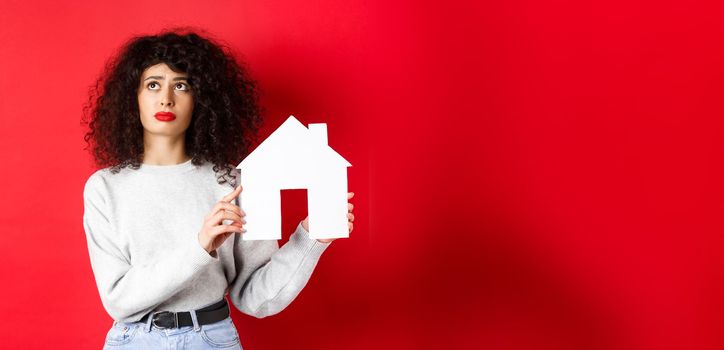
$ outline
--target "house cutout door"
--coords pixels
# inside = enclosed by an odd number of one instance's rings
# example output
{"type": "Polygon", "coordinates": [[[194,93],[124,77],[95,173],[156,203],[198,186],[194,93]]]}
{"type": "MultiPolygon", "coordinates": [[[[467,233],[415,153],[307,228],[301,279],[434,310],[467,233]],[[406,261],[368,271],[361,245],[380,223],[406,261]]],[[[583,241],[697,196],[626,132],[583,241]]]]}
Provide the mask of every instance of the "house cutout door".
{"type": "Polygon", "coordinates": [[[307,201],[308,203],[307,193],[307,189],[288,189],[284,190],[280,190],[281,199],[282,237],[278,244],[283,245],[288,239],[289,233],[294,232],[297,227],[300,223],[308,214],[307,201]]]}

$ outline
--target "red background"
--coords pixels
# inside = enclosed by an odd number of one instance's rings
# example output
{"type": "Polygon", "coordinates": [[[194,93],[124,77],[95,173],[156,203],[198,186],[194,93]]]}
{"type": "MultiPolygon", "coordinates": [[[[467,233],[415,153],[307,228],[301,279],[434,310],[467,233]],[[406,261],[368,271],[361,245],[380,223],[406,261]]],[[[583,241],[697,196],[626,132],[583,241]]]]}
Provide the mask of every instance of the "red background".
{"type": "MultiPolygon", "coordinates": [[[[233,313],[245,349],[491,348],[495,349],[724,349],[723,193],[722,88],[724,66],[724,8],[698,1],[491,1],[482,5],[460,2],[278,1],[250,2],[206,1],[86,3],[82,6],[50,2],[0,1],[0,225],[1,233],[0,342],[3,348],[99,349],[112,320],[103,309],[94,283],[81,222],[83,183],[94,170],[82,139],[81,108],[106,59],[131,35],[153,33],[167,26],[188,25],[204,28],[242,55],[260,84],[268,118],[263,137],[292,113],[305,123],[327,121],[330,144],[354,165],[348,172],[358,220],[350,239],[333,242],[302,294],[281,314],[261,320],[233,313]]],[[[304,191],[284,193],[285,228],[303,218],[304,191]]]]}

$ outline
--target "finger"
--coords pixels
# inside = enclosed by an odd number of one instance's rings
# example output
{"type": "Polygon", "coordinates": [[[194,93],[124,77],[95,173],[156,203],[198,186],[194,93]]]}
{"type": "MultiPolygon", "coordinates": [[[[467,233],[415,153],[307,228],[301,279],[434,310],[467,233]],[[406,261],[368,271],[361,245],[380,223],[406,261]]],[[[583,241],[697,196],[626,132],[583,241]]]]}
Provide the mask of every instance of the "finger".
{"type": "Polygon", "coordinates": [[[223,222],[223,220],[231,220],[236,223],[242,224],[242,225],[247,222],[242,218],[242,217],[237,214],[233,212],[227,211],[223,211],[223,210],[218,212],[212,217],[211,224],[213,226],[223,222]]]}
{"type": "Polygon", "coordinates": [[[221,220],[220,224],[225,224],[237,226],[242,227],[247,223],[245,219],[234,215],[235,214],[231,214],[229,215],[224,215],[221,220]],[[225,221],[229,221],[228,223],[225,221]]]}
{"type": "Polygon", "coordinates": [[[241,216],[245,216],[245,213],[242,209],[237,206],[233,204],[225,202],[217,202],[217,203],[212,210],[210,216],[214,215],[219,211],[223,209],[224,210],[230,211],[236,213],[236,214],[241,216]]]}
{"type": "Polygon", "coordinates": [[[228,233],[242,232],[242,233],[246,231],[245,229],[235,226],[229,225],[220,225],[215,227],[210,231],[211,235],[215,238],[217,236],[221,234],[228,233]]]}
{"type": "Polygon", "coordinates": [[[349,221],[352,222],[354,221],[354,215],[352,213],[348,213],[347,216],[349,221]]]}
{"type": "Polygon", "coordinates": [[[348,212],[351,212],[353,210],[354,206],[352,203],[348,203],[348,212]]]}
{"type": "Polygon", "coordinates": [[[225,196],[220,200],[223,202],[230,202],[240,194],[242,190],[242,186],[241,185],[236,188],[230,193],[225,196]]]}
{"type": "Polygon", "coordinates": [[[354,196],[354,192],[348,192],[348,198],[346,199],[350,199],[354,196]]]}
{"type": "Polygon", "coordinates": [[[350,234],[353,230],[353,223],[350,222],[348,225],[349,229],[349,232],[350,234]]]}
{"type": "Polygon", "coordinates": [[[219,202],[211,211],[204,219],[206,221],[210,220],[220,213],[229,212],[227,213],[232,213],[241,217],[244,217],[244,212],[238,207],[232,204],[224,202],[219,202]]]}

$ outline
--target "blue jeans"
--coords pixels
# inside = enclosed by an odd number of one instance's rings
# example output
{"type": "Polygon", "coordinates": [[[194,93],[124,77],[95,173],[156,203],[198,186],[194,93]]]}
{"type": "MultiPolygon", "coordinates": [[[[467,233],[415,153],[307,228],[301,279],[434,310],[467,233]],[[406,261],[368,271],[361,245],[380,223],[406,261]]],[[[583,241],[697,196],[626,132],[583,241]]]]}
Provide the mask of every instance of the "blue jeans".
{"type": "Polygon", "coordinates": [[[162,349],[166,350],[175,349],[233,349],[242,350],[237,330],[230,317],[212,324],[202,325],[198,324],[195,311],[191,311],[191,315],[194,325],[170,329],[160,329],[151,324],[152,316],[145,322],[135,322],[131,323],[115,322],[107,334],[103,350],[142,349],[162,349]]]}

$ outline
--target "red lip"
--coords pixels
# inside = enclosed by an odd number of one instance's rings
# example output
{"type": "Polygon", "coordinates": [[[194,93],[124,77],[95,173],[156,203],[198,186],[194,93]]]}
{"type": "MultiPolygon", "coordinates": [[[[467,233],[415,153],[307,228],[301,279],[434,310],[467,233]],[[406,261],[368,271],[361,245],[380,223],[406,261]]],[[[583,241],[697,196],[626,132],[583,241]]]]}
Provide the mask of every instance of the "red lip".
{"type": "Polygon", "coordinates": [[[170,112],[158,112],[155,114],[155,118],[160,121],[172,121],[176,119],[176,115],[170,112]]]}

